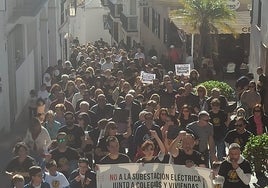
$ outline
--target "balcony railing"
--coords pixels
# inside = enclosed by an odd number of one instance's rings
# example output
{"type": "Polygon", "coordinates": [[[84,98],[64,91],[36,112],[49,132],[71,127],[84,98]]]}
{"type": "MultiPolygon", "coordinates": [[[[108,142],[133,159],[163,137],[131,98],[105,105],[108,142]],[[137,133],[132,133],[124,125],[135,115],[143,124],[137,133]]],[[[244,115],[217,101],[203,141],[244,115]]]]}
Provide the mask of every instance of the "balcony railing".
{"type": "Polygon", "coordinates": [[[48,0],[17,0],[16,3],[15,8],[14,6],[12,17],[11,15],[10,21],[12,21],[14,22],[21,17],[35,17],[41,9],[43,6],[48,0]]]}
{"type": "Polygon", "coordinates": [[[109,0],[108,1],[108,6],[110,10],[110,13],[113,18],[120,18],[120,15],[123,9],[123,8],[122,4],[115,4],[109,0]]]}
{"type": "Polygon", "coordinates": [[[126,15],[123,13],[121,13],[120,16],[120,21],[121,19],[123,29],[128,32],[136,32],[138,30],[137,25],[138,17],[135,15],[126,15]]]}
{"type": "Polygon", "coordinates": [[[102,6],[107,7],[109,4],[109,0],[101,0],[101,2],[102,6]]]}

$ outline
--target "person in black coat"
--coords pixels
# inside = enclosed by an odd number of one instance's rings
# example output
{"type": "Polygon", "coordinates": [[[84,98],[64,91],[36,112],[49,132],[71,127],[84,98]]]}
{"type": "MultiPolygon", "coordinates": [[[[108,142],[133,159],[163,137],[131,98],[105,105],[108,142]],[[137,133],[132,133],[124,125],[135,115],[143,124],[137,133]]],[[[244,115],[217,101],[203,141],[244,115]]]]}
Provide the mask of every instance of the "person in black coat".
{"type": "Polygon", "coordinates": [[[90,169],[89,164],[89,162],[87,158],[80,158],[78,161],[78,169],[74,170],[70,175],[69,180],[70,184],[70,188],[96,188],[96,173],[90,169]]]}

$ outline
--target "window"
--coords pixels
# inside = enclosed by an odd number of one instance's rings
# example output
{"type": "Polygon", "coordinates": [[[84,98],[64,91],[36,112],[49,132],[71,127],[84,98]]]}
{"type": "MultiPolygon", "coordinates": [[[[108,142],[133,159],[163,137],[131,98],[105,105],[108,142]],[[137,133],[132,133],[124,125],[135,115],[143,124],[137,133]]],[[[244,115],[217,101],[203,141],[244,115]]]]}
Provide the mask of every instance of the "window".
{"type": "Polygon", "coordinates": [[[13,63],[14,62],[17,69],[19,68],[22,63],[23,63],[25,58],[25,54],[24,43],[25,43],[24,38],[24,29],[23,25],[19,24],[14,27],[14,28],[10,33],[8,38],[10,38],[7,40],[10,40],[10,44],[9,49],[12,49],[10,55],[11,53],[11,59],[14,59],[13,63]]]}
{"type": "Polygon", "coordinates": [[[166,19],[164,19],[163,30],[163,43],[167,43],[168,41],[168,20],[166,19]]]}
{"type": "Polygon", "coordinates": [[[114,4],[115,10],[115,15],[113,16],[118,17],[120,17],[120,15],[123,10],[123,5],[121,4],[114,4]]]}
{"type": "Polygon", "coordinates": [[[131,0],[130,3],[130,15],[136,15],[137,13],[137,4],[136,0],[131,0]]]}
{"type": "Polygon", "coordinates": [[[65,1],[61,1],[60,7],[61,5],[60,9],[61,13],[61,17],[60,21],[61,25],[64,23],[65,19],[65,12],[64,5],[65,1]]]}
{"type": "Polygon", "coordinates": [[[14,44],[15,50],[15,55],[16,65],[17,67],[21,65],[24,60],[25,56],[24,58],[24,33],[23,26],[21,25],[17,25],[14,30],[14,36],[15,46],[14,44]]]}
{"type": "Polygon", "coordinates": [[[259,0],[258,5],[258,14],[257,25],[260,29],[261,27],[261,23],[262,9],[262,0],[259,0]]]}
{"type": "Polygon", "coordinates": [[[152,10],[152,32],[160,38],[160,14],[158,14],[153,8],[152,10]]]}
{"type": "Polygon", "coordinates": [[[143,7],[143,22],[148,28],[149,26],[149,7],[143,7]]]}
{"type": "Polygon", "coordinates": [[[261,43],[261,53],[260,60],[261,64],[259,65],[266,68],[265,73],[267,73],[268,67],[268,66],[264,66],[268,64],[268,46],[267,46],[263,43],[261,43]]]}

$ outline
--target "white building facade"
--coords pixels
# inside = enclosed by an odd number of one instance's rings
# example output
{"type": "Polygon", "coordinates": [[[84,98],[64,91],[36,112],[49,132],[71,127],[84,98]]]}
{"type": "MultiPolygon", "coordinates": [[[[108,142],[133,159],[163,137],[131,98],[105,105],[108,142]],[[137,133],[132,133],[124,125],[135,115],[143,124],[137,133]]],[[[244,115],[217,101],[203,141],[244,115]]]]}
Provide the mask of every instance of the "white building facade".
{"type": "Polygon", "coordinates": [[[107,25],[106,19],[108,15],[108,11],[109,11],[107,7],[103,7],[100,1],[101,0],[85,0],[82,4],[78,5],[77,8],[76,14],[74,17],[70,17],[70,23],[69,30],[70,34],[74,37],[78,37],[80,44],[84,44],[90,41],[93,42],[101,38],[105,41],[109,43],[111,43],[111,37],[109,33],[109,25],[107,25]]]}
{"type": "Polygon", "coordinates": [[[142,45],[148,51],[153,45],[158,52],[159,56],[166,53],[168,47],[169,39],[168,39],[170,23],[169,20],[169,8],[178,6],[179,4],[177,0],[102,0],[102,3],[108,7],[109,9],[108,23],[111,26],[109,31],[111,35],[111,39],[112,43],[121,44],[122,42],[129,48],[133,47],[138,43],[142,45]]]}
{"type": "Polygon", "coordinates": [[[58,59],[62,58],[60,28],[64,22],[61,23],[61,18],[65,16],[66,9],[60,7],[67,1],[65,0],[0,0],[0,54],[1,58],[0,62],[0,104],[1,108],[0,113],[0,130],[6,132],[10,131],[16,120],[26,106],[29,98],[29,91],[33,89],[37,90],[42,82],[42,75],[48,66],[56,65],[58,59]],[[63,10],[64,15],[61,15],[61,10],[63,10]]]}
{"type": "Polygon", "coordinates": [[[250,56],[249,60],[250,64],[249,63],[250,72],[254,73],[256,79],[257,79],[256,70],[257,67],[260,66],[265,70],[266,75],[268,75],[268,11],[267,13],[268,7],[268,1],[264,0],[252,0],[252,15],[251,30],[250,51],[250,56]]]}

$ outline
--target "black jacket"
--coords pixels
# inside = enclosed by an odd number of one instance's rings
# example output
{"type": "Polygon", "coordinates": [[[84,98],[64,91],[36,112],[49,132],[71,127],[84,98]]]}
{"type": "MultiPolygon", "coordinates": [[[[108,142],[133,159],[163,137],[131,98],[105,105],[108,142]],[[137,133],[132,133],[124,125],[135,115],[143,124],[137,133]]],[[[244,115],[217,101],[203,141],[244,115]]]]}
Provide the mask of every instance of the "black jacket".
{"type": "MultiPolygon", "coordinates": [[[[256,124],[254,120],[254,116],[253,115],[249,117],[247,121],[248,121],[248,124],[246,128],[247,130],[255,135],[257,135],[257,129],[256,124]]],[[[263,130],[264,134],[266,132],[268,132],[268,116],[264,114],[263,116],[262,114],[262,118],[261,118],[263,126],[263,130]]]]}
{"type": "Polygon", "coordinates": [[[77,170],[74,170],[71,174],[69,178],[70,186],[70,188],[94,188],[98,187],[96,185],[96,173],[94,172],[90,169],[86,172],[85,176],[85,180],[87,178],[91,179],[91,181],[89,185],[84,185],[86,186],[82,187],[82,183],[81,182],[77,182],[75,179],[79,174],[79,169],[75,169],[77,170]]]}

